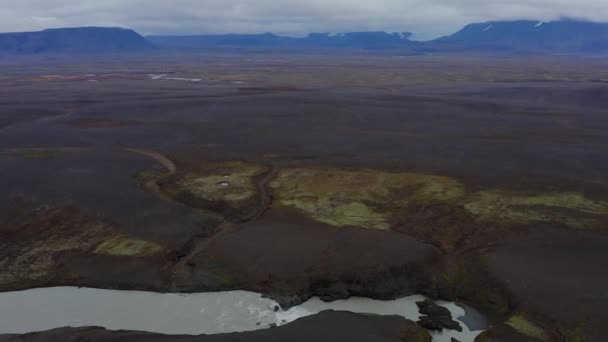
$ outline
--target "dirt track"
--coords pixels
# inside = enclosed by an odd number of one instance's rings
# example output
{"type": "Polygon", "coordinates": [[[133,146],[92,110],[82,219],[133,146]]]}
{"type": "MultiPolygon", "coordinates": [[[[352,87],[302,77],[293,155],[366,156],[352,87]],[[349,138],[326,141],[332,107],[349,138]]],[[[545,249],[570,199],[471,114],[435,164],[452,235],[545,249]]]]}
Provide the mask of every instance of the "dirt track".
{"type": "Polygon", "coordinates": [[[153,159],[166,168],[170,175],[176,174],[177,169],[176,164],[167,157],[159,152],[151,150],[147,150],[131,148],[122,148],[122,150],[139,154],[153,159]]]}

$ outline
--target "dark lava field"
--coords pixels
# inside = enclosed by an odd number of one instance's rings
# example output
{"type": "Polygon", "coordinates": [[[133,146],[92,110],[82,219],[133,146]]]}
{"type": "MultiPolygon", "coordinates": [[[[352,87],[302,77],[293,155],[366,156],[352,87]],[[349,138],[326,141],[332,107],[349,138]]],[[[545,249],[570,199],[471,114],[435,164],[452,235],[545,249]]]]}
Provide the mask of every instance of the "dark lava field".
{"type": "MultiPolygon", "coordinates": [[[[328,301],[356,296],[390,299],[416,294],[469,305],[483,312],[493,325],[475,341],[605,341],[608,306],[608,64],[607,60],[555,57],[492,58],[488,57],[253,55],[132,56],[86,60],[58,57],[1,58],[0,110],[0,291],[11,291],[54,286],[70,286],[163,292],[254,291],[270,296],[288,308],[316,295],[328,301]]],[[[429,341],[429,335],[415,323],[394,317],[328,312],[279,328],[240,334],[192,337],[166,336],[132,332],[116,333],[97,328],[62,329],[44,333],[0,336],[0,341],[63,341],[84,339],[98,341],[429,341]]]]}

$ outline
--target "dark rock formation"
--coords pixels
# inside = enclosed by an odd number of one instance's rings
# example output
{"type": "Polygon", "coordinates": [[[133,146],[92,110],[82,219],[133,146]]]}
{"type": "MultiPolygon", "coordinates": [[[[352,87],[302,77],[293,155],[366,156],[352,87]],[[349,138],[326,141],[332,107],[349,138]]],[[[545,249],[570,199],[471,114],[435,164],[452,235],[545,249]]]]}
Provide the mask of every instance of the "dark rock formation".
{"type": "Polygon", "coordinates": [[[430,330],[441,330],[446,329],[462,331],[462,328],[458,322],[453,320],[450,311],[446,308],[438,305],[430,300],[424,300],[416,303],[420,311],[423,315],[418,322],[422,326],[430,330]]]}

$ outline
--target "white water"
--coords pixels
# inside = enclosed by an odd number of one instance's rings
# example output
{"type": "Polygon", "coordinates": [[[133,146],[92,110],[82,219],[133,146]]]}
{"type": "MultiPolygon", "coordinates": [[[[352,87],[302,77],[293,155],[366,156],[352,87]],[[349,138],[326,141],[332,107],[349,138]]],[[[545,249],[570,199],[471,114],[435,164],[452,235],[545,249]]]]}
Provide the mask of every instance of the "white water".
{"type": "Polygon", "coordinates": [[[202,81],[202,79],[196,78],[190,78],[174,77],[170,77],[169,78],[167,74],[148,74],[149,79],[154,80],[166,80],[183,81],[194,82],[198,82],[202,81]]]}
{"type": "MultiPolygon", "coordinates": [[[[61,327],[99,326],[112,330],[131,330],[152,332],[172,335],[181,334],[197,335],[249,331],[267,328],[272,324],[283,325],[302,317],[313,315],[325,310],[336,310],[385,315],[399,315],[414,321],[420,317],[415,302],[425,298],[421,296],[413,296],[391,301],[380,301],[363,298],[355,298],[327,303],[316,298],[286,311],[273,311],[279,304],[256,293],[240,291],[192,294],[163,294],[135,291],[119,291],[66,287],[59,287],[0,293],[0,334],[17,334],[48,330],[61,327]]],[[[449,342],[453,336],[463,342],[472,342],[481,331],[472,332],[461,322],[464,332],[448,331],[432,333],[434,342],[449,342]]],[[[438,303],[447,307],[455,319],[465,314],[464,310],[453,303],[438,303]]]]}

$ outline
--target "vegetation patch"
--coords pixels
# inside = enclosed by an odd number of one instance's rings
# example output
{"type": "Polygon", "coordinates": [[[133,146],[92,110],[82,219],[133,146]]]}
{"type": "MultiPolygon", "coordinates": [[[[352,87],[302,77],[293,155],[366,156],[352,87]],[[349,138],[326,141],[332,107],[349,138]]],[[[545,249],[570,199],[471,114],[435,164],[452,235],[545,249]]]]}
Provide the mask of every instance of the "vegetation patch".
{"type": "Polygon", "coordinates": [[[544,341],[549,340],[549,335],[541,328],[529,320],[523,315],[513,315],[506,323],[508,325],[514,328],[515,330],[524,335],[544,341]]]}
{"type": "Polygon", "coordinates": [[[270,184],[280,205],[296,209],[318,221],[338,227],[353,226],[376,229],[389,229],[393,220],[408,207],[415,205],[448,202],[454,201],[464,195],[464,188],[460,182],[448,177],[411,173],[396,173],[367,169],[356,170],[291,168],[281,170],[270,184]]]}
{"type": "Polygon", "coordinates": [[[263,158],[268,159],[277,159],[281,157],[281,155],[276,153],[267,152],[262,155],[263,158]]]}
{"type": "Polygon", "coordinates": [[[560,334],[564,337],[566,342],[585,342],[584,331],[585,323],[581,323],[573,325],[566,327],[561,327],[558,329],[560,334]]]}
{"type": "Polygon", "coordinates": [[[204,171],[205,174],[195,173],[186,174],[183,178],[178,181],[178,185],[183,189],[189,191],[197,197],[204,198],[211,201],[223,201],[231,203],[236,203],[248,200],[256,195],[256,188],[254,178],[266,171],[265,167],[254,164],[242,162],[228,162],[219,165],[215,165],[204,171]]]}
{"type": "Polygon", "coordinates": [[[270,185],[279,205],[295,209],[317,221],[337,227],[352,226],[381,230],[392,229],[398,230],[432,243],[447,251],[452,250],[462,239],[488,224],[508,227],[538,222],[552,222],[578,229],[591,229],[603,227],[608,217],[608,202],[591,199],[579,193],[560,193],[518,194],[498,189],[467,193],[463,184],[454,178],[420,173],[395,172],[367,169],[350,170],[333,168],[287,168],[281,170],[270,185]]]}
{"type": "Polygon", "coordinates": [[[508,224],[524,224],[534,222],[558,222],[574,228],[593,228],[601,224],[608,215],[608,202],[592,200],[578,193],[556,193],[527,195],[515,194],[504,191],[493,190],[477,192],[467,198],[466,209],[483,221],[498,222],[508,224]]]}
{"type": "Polygon", "coordinates": [[[55,256],[64,252],[74,252],[82,254],[100,254],[116,256],[148,256],[159,253],[163,250],[162,246],[152,242],[129,237],[117,231],[105,223],[85,217],[67,209],[51,209],[39,210],[33,213],[26,213],[24,217],[18,221],[19,225],[8,225],[0,226],[0,286],[4,289],[38,286],[46,284],[57,276],[55,260],[55,256]]]}
{"type": "Polygon", "coordinates": [[[28,150],[30,151],[25,151],[19,154],[22,158],[31,159],[48,159],[53,157],[54,153],[50,151],[44,150],[28,150]]]}
{"type": "Polygon", "coordinates": [[[257,164],[238,161],[232,162],[207,163],[203,166],[189,169],[181,173],[168,182],[163,182],[163,190],[172,197],[179,199],[195,207],[218,210],[224,213],[230,212],[235,215],[246,212],[259,205],[260,195],[256,180],[269,170],[266,166],[257,164]]]}
{"type": "MultiPolygon", "coordinates": [[[[509,227],[539,222],[552,222],[580,229],[592,229],[601,227],[608,217],[608,202],[595,200],[578,193],[551,193],[529,194],[515,193],[500,189],[494,189],[467,193],[463,183],[451,177],[411,172],[393,172],[370,169],[317,168],[292,167],[280,169],[268,185],[272,193],[275,205],[293,209],[319,222],[338,227],[352,226],[382,230],[395,229],[430,242],[447,251],[452,250],[460,241],[486,225],[509,227]]],[[[253,216],[245,214],[260,206],[261,198],[269,194],[262,193],[264,184],[257,184],[269,170],[265,166],[252,163],[234,161],[206,163],[202,166],[190,167],[162,183],[164,193],[194,207],[209,209],[231,217],[246,219],[253,216]]],[[[159,178],[164,175],[143,173],[138,177],[145,180],[159,178]]]]}
{"type": "Polygon", "coordinates": [[[156,243],[144,240],[125,237],[127,236],[115,236],[117,237],[112,237],[104,241],[96,247],[94,253],[99,254],[117,256],[123,256],[140,257],[149,256],[157,254],[163,250],[163,247],[156,243]]]}
{"type": "Polygon", "coordinates": [[[135,176],[136,181],[141,185],[145,185],[149,183],[150,182],[157,182],[166,177],[170,176],[170,172],[165,170],[143,170],[145,171],[138,172],[135,176]]]}

